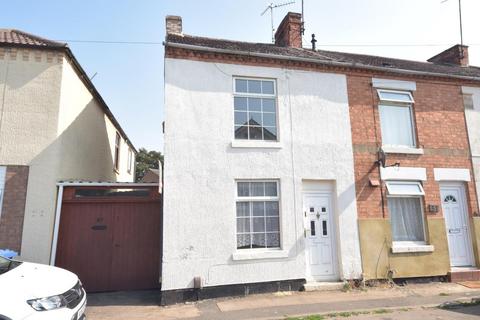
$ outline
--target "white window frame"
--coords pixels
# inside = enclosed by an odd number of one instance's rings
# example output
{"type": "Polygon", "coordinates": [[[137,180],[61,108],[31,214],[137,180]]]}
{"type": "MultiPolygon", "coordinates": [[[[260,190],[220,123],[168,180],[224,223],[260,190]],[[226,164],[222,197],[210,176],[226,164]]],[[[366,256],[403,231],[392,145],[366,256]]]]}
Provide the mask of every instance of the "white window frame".
{"type": "Polygon", "coordinates": [[[383,89],[377,89],[377,93],[379,100],[378,106],[378,110],[380,118],[380,127],[381,125],[381,107],[403,107],[408,108],[409,112],[410,124],[411,137],[412,137],[411,145],[385,144],[383,141],[383,135],[382,138],[382,145],[388,148],[391,147],[417,149],[417,141],[415,129],[416,123],[414,118],[413,109],[413,105],[415,102],[412,95],[410,91],[389,90],[383,89]],[[408,95],[411,101],[407,101],[392,99],[382,99],[382,93],[395,93],[408,95]]]}
{"type": "MultiPolygon", "coordinates": [[[[427,236],[426,231],[424,210],[423,201],[425,195],[423,187],[419,181],[387,181],[386,185],[388,193],[387,196],[387,208],[388,206],[388,198],[416,198],[420,203],[420,211],[422,223],[423,237],[424,241],[393,241],[393,230],[392,233],[392,243],[393,247],[412,247],[421,246],[423,247],[427,245],[427,236]],[[389,184],[398,184],[415,185],[420,188],[421,192],[416,194],[398,193],[390,194],[389,184]]],[[[392,213],[389,208],[389,213],[390,223],[392,227],[392,213]]],[[[429,247],[426,251],[431,251],[429,247]]],[[[404,252],[402,250],[398,252],[404,252]]]]}
{"type": "MultiPolygon", "coordinates": [[[[253,77],[237,76],[233,76],[232,86],[232,90],[233,94],[232,101],[236,97],[240,97],[267,98],[274,99],[275,103],[275,115],[276,117],[275,122],[276,136],[276,140],[254,139],[235,139],[235,130],[234,128],[234,132],[233,141],[242,141],[255,142],[274,143],[280,141],[279,126],[279,114],[277,88],[277,81],[275,78],[253,77]],[[267,81],[273,81],[273,94],[254,93],[236,92],[236,80],[244,80],[267,81]]],[[[235,107],[232,112],[235,116],[235,107]]],[[[233,124],[235,129],[235,123],[233,124]]],[[[260,127],[263,128],[263,126],[260,127]]]]}
{"type": "Polygon", "coordinates": [[[422,184],[418,181],[387,181],[386,184],[387,189],[389,196],[424,196],[425,194],[422,184]],[[392,188],[390,187],[394,185],[414,185],[418,187],[420,191],[421,192],[415,193],[409,193],[393,192],[392,188]]]}
{"type": "Polygon", "coordinates": [[[116,131],[114,145],[114,171],[118,173],[120,170],[121,149],[122,137],[118,131],[116,131]],[[117,143],[118,140],[118,145],[117,143]]]}
{"type": "MultiPolygon", "coordinates": [[[[236,179],[234,184],[235,200],[234,212],[235,216],[235,247],[236,253],[245,254],[265,251],[269,252],[274,251],[282,251],[283,245],[282,235],[281,218],[281,206],[280,183],[280,179],[236,179]],[[267,201],[278,201],[278,220],[279,228],[278,228],[280,247],[260,248],[249,248],[241,249],[237,248],[237,220],[238,218],[236,210],[236,206],[237,202],[254,202],[256,201],[260,202],[267,201]],[[238,196],[238,183],[242,182],[247,182],[245,183],[256,182],[272,182],[276,183],[277,189],[277,196],[271,197],[273,196],[252,196],[244,197],[238,196]]],[[[253,234],[253,230],[252,221],[250,223],[250,234],[253,234]]],[[[244,260],[242,259],[235,259],[238,260],[244,260]]],[[[278,257],[284,257],[283,255],[278,257]]]]}
{"type": "Polygon", "coordinates": [[[383,89],[377,89],[378,95],[380,101],[391,102],[405,104],[414,104],[415,102],[413,96],[410,91],[391,90],[383,89]],[[393,99],[383,99],[382,97],[382,93],[393,93],[405,95],[408,95],[410,99],[410,101],[399,100],[393,99]]]}
{"type": "Polygon", "coordinates": [[[132,172],[133,154],[133,152],[131,148],[128,148],[128,152],[127,167],[127,172],[130,173],[132,172]]]}

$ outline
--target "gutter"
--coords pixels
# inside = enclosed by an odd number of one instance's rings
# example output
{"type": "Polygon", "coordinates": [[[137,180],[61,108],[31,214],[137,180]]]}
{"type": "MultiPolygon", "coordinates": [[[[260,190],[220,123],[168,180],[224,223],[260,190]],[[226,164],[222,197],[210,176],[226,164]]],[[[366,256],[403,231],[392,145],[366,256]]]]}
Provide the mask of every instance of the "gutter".
{"type": "Polygon", "coordinates": [[[58,187],[79,186],[83,186],[106,187],[152,187],[159,186],[159,183],[154,183],[132,182],[99,182],[79,181],[61,181],[56,184],[58,187]]]}
{"type": "Polygon", "coordinates": [[[312,58],[299,57],[255,52],[247,51],[241,51],[226,49],[214,48],[201,46],[164,41],[163,44],[166,48],[168,46],[172,47],[191,50],[230,54],[242,55],[254,57],[268,58],[280,60],[305,62],[314,63],[314,64],[338,67],[347,67],[366,70],[389,72],[401,74],[438,77],[451,78],[461,80],[480,81],[480,77],[470,76],[452,75],[450,74],[402,69],[372,66],[356,63],[329,61],[324,61],[312,58]]]}

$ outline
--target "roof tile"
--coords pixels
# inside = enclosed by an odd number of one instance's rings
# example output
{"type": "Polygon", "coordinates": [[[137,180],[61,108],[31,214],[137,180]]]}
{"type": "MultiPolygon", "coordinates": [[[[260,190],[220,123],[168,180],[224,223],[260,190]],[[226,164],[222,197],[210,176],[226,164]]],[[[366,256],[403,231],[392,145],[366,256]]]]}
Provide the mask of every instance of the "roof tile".
{"type": "Polygon", "coordinates": [[[3,44],[10,45],[36,47],[54,47],[58,48],[67,46],[67,44],[54,41],[50,40],[34,35],[21,31],[13,29],[0,29],[0,45],[3,44]]]}
{"type": "Polygon", "coordinates": [[[185,44],[213,49],[219,49],[235,51],[247,53],[256,53],[276,55],[284,57],[315,59],[320,63],[336,62],[349,64],[352,67],[374,67],[389,68],[393,71],[399,69],[413,72],[423,72],[432,73],[449,76],[448,75],[471,77],[480,77],[480,68],[474,66],[464,67],[452,65],[407,60],[376,56],[321,50],[312,51],[311,49],[299,48],[283,47],[268,43],[256,43],[236,41],[184,35],[167,34],[167,43],[185,44]]]}

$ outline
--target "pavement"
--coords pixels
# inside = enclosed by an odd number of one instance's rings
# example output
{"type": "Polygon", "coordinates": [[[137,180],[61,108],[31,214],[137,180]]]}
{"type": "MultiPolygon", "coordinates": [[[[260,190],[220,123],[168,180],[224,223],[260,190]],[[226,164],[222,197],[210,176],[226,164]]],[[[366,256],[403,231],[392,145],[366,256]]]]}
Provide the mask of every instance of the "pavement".
{"type": "Polygon", "coordinates": [[[304,318],[313,320],[343,318],[356,319],[436,319],[479,319],[480,315],[480,290],[468,288],[457,283],[429,283],[425,284],[411,284],[403,286],[366,288],[347,291],[287,292],[245,296],[247,297],[205,300],[200,302],[163,307],[159,306],[159,291],[152,291],[88,294],[87,316],[89,320],[158,319],[170,320],[183,319],[233,320],[256,319],[284,319],[319,314],[324,316],[315,318],[304,318]],[[441,305],[449,308],[436,308],[441,305]]]}

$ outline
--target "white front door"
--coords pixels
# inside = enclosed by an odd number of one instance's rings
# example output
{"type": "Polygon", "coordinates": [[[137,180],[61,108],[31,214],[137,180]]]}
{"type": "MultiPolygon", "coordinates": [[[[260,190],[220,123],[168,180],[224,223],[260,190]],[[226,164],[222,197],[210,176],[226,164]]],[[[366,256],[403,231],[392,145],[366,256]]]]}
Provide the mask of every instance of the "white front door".
{"type": "Polygon", "coordinates": [[[335,243],[333,214],[332,197],[330,192],[317,192],[313,193],[304,193],[303,200],[305,227],[306,257],[307,261],[307,277],[313,280],[337,280],[335,260],[335,243]]]}
{"type": "Polygon", "coordinates": [[[441,192],[441,198],[446,227],[449,251],[450,259],[450,263],[452,267],[467,266],[473,266],[473,256],[468,223],[468,217],[464,187],[460,184],[442,184],[440,188],[441,192]]]}

